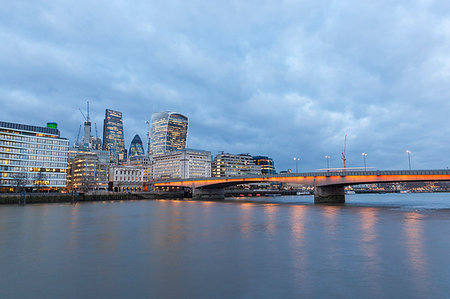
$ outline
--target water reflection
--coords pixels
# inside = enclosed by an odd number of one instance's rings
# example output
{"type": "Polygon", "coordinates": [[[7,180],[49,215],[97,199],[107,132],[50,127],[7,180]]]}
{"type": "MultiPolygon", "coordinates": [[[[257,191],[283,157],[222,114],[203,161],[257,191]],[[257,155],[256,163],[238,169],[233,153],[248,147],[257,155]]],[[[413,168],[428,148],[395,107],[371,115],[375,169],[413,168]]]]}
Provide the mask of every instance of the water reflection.
{"type": "Polygon", "coordinates": [[[408,258],[408,263],[412,269],[412,275],[415,275],[414,281],[416,281],[416,286],[422,294],[426,294],[430,286],[428,265],[427,257],[425,253],[423,228],[424,220],[423,222],[424,215],[416,212],[408,212],[405,216],[403,228],[405,232],[406,240],[405,244],[408,258]]]}
{"type": "Polygon", "coordinates": [[[264,227],[265,225],[265,231],[270,239],[274,238],[276,233],[277,219],[277,215],[279,207],[278,204],[264,204],[263,208],[264,212],[265,220],[264,227]]]}
{"type": "Polygon", "coordinates": [[[239,229],[241,232],[243,238],[246,239],[250,239],[253,231],[252,224],[252,215],[255,205],[256,204],[250,203],[240,203],[239,205],[238,203],[240,217],[239,220],[239,229]]]}

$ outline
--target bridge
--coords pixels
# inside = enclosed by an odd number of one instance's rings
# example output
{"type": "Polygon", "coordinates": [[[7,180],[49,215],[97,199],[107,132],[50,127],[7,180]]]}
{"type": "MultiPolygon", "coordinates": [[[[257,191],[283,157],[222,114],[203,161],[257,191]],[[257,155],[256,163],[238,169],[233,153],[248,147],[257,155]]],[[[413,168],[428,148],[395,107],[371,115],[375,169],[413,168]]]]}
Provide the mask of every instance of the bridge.
{"type": "Polygon", "coordinates": [[[340,171],[318,172],[298,173],[271,175],[232,177],[180,179],[157,181],[153,183],[153,187],[187,187],[192,189],[193,199],[199,199],[220,200],[225,198],[225,192],[224,188],[241,184],[269,182],[276,182],[298,184],[311,185],[315,187],[314,198],[315,203],[345,203],[345,196],[344,187],[351,185],[378,183],[411,182],[438,181],[450,181],[450,170],[399,170],[397,171],[340,171]]]}

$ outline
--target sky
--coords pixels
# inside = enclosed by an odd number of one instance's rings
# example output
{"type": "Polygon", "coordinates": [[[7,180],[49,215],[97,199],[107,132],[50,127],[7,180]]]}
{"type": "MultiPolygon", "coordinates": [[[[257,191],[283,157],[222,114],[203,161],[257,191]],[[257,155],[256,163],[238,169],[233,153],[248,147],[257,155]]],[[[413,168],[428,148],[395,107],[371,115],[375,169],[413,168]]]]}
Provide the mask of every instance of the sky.
{"type": "Polygon", "coordinates": [[[347,133],[347,167],[360,167],[364,165],[362,153],[367,153],[367,168],[372,169],[405,169],[409,168],[406,150],[411,150],[412,169],[442,169],[450,166],[450,2],[425,0],[397,1],[336,1],[263,1],[232,1],[124,0],[68,1],[16,0],[3,2],[0,8],[0,120],[43,126],[49,121],[57,122],[62,136],[73,142],[83,121],[79,108],[84,109],[89,99],[92,122],[97,123],[98,135],[102,136],[105,108],[123,112],[126,148],[136,133],[146,142],[146,122],[154,111],[176,111],[189,117],[188,148],[210,150],[214,156],[219,151],[269,156],[274,159],[277,170],[296,169],[294,157],[299,157],[298,171],[311,171],[327,167],[325,156],[330,156],[330,167],[342,167],[341,153],[347,133]]]}

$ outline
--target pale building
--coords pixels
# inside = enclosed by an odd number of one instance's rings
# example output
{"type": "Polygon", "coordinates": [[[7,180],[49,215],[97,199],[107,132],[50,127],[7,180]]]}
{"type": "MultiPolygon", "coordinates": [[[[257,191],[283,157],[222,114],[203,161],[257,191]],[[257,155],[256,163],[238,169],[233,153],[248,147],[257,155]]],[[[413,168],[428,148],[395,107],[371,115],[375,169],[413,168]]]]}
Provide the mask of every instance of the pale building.
{"type": "Polygon", "coordinates": [[[151,120],[151,140],[149,152],[150,155],[159,155],[168,153],[172,151],[185,149],[188,129],[188,118],[181,114],[174,112],[159,112],[153,113],[151,120]]]}
{"type": "Polygon", "coordinates": [[[211,154],[209,151],[186,149],[175,151],[160,155],[155,155],[152,157],[153,161],[152,167],[153,171],[153,180],[172,178],[181,178],[183,179],[188,178],[211,177],[211,154]]]}
{"type": "Polygon", "coordinates": [[[215,157],[212,163],[212,176],[215,177],[248,176],[259,175],[261,174],[261,166],[255,164],[252,156],[248,154],[236,154],[224,153],[222,152],[215,157]]]}
{"type": "Polygon", "coordinates": [[[109,163],[102,161],[101,156],[91,151],[79,152],[69,163],[70,174],[71,178],[68,182],[68,190],[73,190],[85,192],[94,191],[107,191],[108,187],[108,175],[109,163]]]}
{"type": "Polygon", "coordinates": [[[136,192],[143,191],[144,173],[143,168],[139,166],[125,165],[111,165],[109,172],[109,190],[116,192],[136,192]]]}

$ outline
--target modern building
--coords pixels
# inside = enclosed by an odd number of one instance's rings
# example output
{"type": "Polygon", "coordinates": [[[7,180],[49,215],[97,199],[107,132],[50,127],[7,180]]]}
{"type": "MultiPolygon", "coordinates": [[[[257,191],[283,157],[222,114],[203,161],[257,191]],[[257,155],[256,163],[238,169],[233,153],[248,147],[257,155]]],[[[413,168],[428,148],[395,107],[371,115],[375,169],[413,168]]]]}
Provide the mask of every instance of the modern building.
{"type": "Polygon", "coordinates": [[[150,155],[161,155],[176,150],[180,150],[185,148],[186,144],[188,125],[188,118],[181,114],[174,112],[158,112],[153,114],[151,120],[151,134],[150,155]]]}
{"type": "Polygon", "coordinates": [[[92,151],[85,151],[77,154],[69,163],[69,177],[67,189],[70,191],[74,190],[83,192],[96,191],[105,191],[108,189],[109,161],[92,151]]]}
{"type": "Polygon", "coordinates": [[[186,178],[211,177],[211,153],[207,151],[188,149],[182,149],[184,150],[179,150],[160,155],[152,155],[153,161],[152,167],[153,175],[153,180],[172,178],[180,178],[184,179],[186,178]]]}
{"type": "Polygon", "coordinates": [[[108,109],[106,109],[105,114],[103,134],[103,150],[106,150],[110,152],[110,156],[111,162],[116,162],[121,161],[126,159],[127,154],[124,143],[124,133],[123,128],[122,113],[108,109]]]}
{"type": "Polygon", "coordinates": [[[266,156],[253,156],[253,162],[261,167],[261,174],[276,174],[276,169],[275,171],[274,163],[273,159],[270,158],[266,156]]]}
{"type": "Polygon", "coordinates": [[[143,144],[141,139],[139,135],[136,134],[133,139],[130,145],[129,150],[128,156],[130,159],[134,157],[140,157],[145,155],[143,144]]]}
{"type": "Polygon", "coordinates": [[[49,191],[54,191],[63,189],[66,185],[67,166],[69,142],[68,140],[60,137],[60,133],[55,123],[49,123],[47,127],[36,126],[5,122],[0,122],[0,192],[7,192],[38,189],[45,189],[49,191]]]}
{"type": "Polygon", "coordinates": [[[212,176],[215,177],[245,176],[260,175],[261,173],[261,166],[255,164],[251,155],[247,154],[236,154],[224,153],[222,152],[215,157],[212,163],[212,176]]]}
{"type": "Polygon", "coordinates": [[[109,174],[109,190],[116,192],[134,192],[143,191],[143,171],[142,167],[136,166],[126,165],[114,165],[110,167],[109,174]]]}

